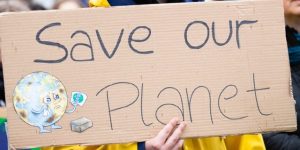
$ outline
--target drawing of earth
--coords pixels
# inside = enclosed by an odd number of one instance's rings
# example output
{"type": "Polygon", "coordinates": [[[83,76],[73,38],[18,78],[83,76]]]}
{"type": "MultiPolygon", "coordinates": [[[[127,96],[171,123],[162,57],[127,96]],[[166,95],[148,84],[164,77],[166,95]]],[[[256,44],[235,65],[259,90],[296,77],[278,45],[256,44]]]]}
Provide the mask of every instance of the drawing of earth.
{"type": "Polygon", "coordinates": [[[62,83],[55,77],[45,72],[33,72],[20,80],[17,84],[14,90],[13,97],[13,101],[15,110],[20,118],[27,123],[40,129],[40,132],[52,132],[43,128],[50,125],[52,129],[57,129],[62,128],[54,123],[59,121],[65,112],[68,103],[66,90],[62,83]]]}

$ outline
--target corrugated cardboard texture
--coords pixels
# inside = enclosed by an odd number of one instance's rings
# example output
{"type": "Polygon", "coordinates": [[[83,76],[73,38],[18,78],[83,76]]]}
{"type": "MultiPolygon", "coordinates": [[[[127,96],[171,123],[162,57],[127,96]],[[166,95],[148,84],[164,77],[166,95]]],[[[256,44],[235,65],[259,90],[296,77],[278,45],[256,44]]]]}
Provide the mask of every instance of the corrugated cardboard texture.
{"type": "MultiPolygon", "coordinates": [[[[105,9],[86,9],[66,11],[53,11],[5,14],[1,18],[1,46],[2,50],[8,115],[8,129],[10,142],[15,148],[53,145],[76,144],[86,144],[90,145],[110,143],[119,143],[137,141],[143,141],[155,136],[158,132],[171,118],[176,116],[189,123],[183,137],[197,137],[276,131],[293,130],[296,126],[294,105],[290,93],[289,84],[290,74],[287,49],[285,38],[282,2],[273,0],[259,0],[255,1],[225,2],[159,5],[121,7],[105,9]],[[30,125],[21,120],[15,111],[12,99],[13,92],[19,80],[29,74],[38,71],[42,71],[50,73],[59,79],[65,87],[70,101],[72,92],[77,91],[87,94],[87,100],[83,106],[78,106],[75,112],[63,116],[57,123],[62,129],[53,129],[51,133],[40,134],[38,128],[30,125]],[[81,133],[72,132],[70,128],[70,122],[81,117],[89,118],[93,123],[93,127],[81,133]],[[58,63],[42,63],[38,60],[56,60],[63,59],[58,63]],[[107,56],[101,46],[100,37],[107,50],[107,56]],[[94,57],[94,61],[77,61],[79,60],[92,60],[91,49],[94,57]],[[61,47],[65,47],[68,52],[64,60],[65,52],[61,47]],[[223,44],[226,40],[231,33],[227,44],[223,44]],[[116,46],[116,52],[112,54],[116,46]],[[41,34],[37,37],[39,30],[41,34]],[[230,33],[230,24],[232,28],[230,33]]],[[[73,108],[69,101],[68,109],[73,108]]]]}
{"type": "Polygon", "coordinates": [[[6,108],[0,108],[0,117],[5,118],[7,117],[6,108]]]}

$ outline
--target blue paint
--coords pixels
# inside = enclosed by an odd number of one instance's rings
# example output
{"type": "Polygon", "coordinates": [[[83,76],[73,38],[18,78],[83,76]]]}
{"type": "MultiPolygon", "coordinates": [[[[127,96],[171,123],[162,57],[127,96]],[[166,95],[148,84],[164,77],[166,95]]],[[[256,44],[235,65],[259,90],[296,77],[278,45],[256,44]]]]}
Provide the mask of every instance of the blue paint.
{"type": "Polygon", "coordinates": [[[0,150],[4,150],[8,149],[8,144],[6,132],[5,125],[6,119],[0,118],[0,150]]]}

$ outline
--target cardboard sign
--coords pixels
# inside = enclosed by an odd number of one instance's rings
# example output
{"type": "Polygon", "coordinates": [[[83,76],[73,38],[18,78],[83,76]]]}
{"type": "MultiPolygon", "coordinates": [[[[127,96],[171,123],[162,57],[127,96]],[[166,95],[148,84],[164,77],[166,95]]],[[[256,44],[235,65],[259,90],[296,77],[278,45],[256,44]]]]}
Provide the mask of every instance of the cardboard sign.
{"type": "Polygon", "coordinates": [[[3,117],[1,118],[6,118],[7,117],[6,108],[0,107],[0,118],[3,117]]]}
{"type": "Polygon", "coordinates": [[[8,116],[8,129],[10,143],[16,148],[71,144],[85,144],[89,145],[141,141],[154,137],[170,119],[176,116],[189,123],[183,137],[200,137],[273,131],[294,130],[296,126],[294,104],[290,91],[290,75],[287,48],[285,38],[282,2],[273,0],[258,0],[256,1],[201,3],[134,6],[103,9],[86,9],[66,11],[53,11],[3,14],[1,18],[1,46],[3,59],[8,116]]]}

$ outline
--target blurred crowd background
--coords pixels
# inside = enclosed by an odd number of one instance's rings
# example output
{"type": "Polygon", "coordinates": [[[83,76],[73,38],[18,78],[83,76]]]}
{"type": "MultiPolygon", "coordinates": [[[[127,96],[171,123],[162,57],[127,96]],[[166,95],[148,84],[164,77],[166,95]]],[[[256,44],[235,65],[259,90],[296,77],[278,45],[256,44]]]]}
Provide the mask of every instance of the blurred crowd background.
{"type": "MultiPolygon", "coordinates": [[[[84,8],[89,6],[89,0],[0,0],[0,13],[3,12],[16,12],[21,11],[40,10],[44,10],[63,9],[69,9],[84,8]]],[[[165,3],[189,2],[210,1],[225,1],[223,0],[109,0],[109,3],[113,6],[123,5],[142,4],[165,3]]],[[[97,0],[93,0],[91,1],[95,1],[97,0]]]]}
{"type": "Polygon", "coordinates": [[[0,0],[0,12],[14,12],[21,11],[40,10],[44,10],[63,9],[72,9],[88,7],[88,0],[0,0]]]}

